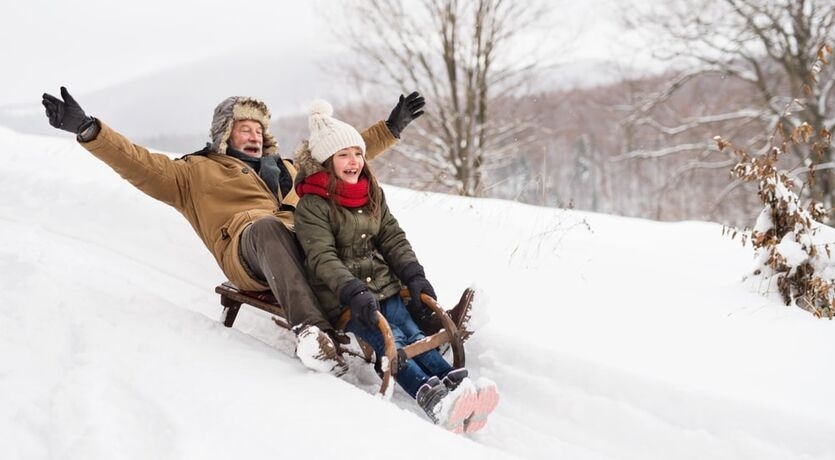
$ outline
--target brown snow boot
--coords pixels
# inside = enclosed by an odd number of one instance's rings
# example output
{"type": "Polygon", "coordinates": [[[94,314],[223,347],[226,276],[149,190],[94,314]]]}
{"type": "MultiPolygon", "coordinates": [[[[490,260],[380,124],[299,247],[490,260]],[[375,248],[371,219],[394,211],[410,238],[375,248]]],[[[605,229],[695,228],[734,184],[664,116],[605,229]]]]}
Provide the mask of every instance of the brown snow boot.
{"type": "Polygon", "coordinates": [[[297,332],[296,354],[305,366],[318,372],[329,372],[337,376],[342,376],[347,372],[348,367],[347,363],[341,355],[337,342],[326,332],[321,330],[316,326],[305,326],[297,332]]]}

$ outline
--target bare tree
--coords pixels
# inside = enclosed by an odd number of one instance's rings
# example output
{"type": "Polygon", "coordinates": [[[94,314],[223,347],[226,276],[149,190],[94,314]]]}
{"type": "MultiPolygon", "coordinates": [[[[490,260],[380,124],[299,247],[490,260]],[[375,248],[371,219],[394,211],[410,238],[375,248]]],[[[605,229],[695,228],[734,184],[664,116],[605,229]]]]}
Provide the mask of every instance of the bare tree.
{"type": "Polygon", "coordinates": [[[524,114],[513,113],[514,99],[523,93],[533,71],[544,63],[539,54],[543,44],[530,34],[546,16],[548,2],[517,0],[353,0],[347,2],[344,13],[352,18],[336,31],[345,45],[351,47],[354,75],[363,86],[397,88],[399,92],[418,88],[428,99],[427,113],[415,129],[410,127],[406,140],[397,147],[403,159],[419,161],[420,167],[410,169],[412,184],[469,196],[481,195],[492,185],[486,176],[495,169],[512,168],[518,152],[531,137],[533,129],[524,114]]]}
{"type": "MultiPolygon", "coordinates": [[[[720,169],[725,175],[734,160],[717,150],[710,140],[716,133],[735,140],[753,152],[768,149],[770,135],[778,128],[788,133],[804,121],[830,129],[835,121],[835,106],[832,99],[835,83],[831,70],[817,76],[812,67],[822,47],[835,39],[835,4],[830,0],[672,0],[652,8],[643,8],[644,2],[634,4],[630,23],[647,31],[653,37],[658,57],[676,60],[684,69],[659,91],[649,95],[633,111],[625,122],[636,129],[651,130],[665,140],[657,146],[638,146],[625,154],[624,158],[655,158],[680,154],[686,158],[670,182],[679,182],[682,176],[695,169],[720,169]],[[675,110],[670,104],[676,94],[694,85],[703,84],[712,80],[711,91],[724,91],[721,105],[687,107],[684,111],[675,110]],[[821,85],[807,85],[816,78],[821,78],[821,85]]],[[[835,188],[834,164],[831,149],[816,153],[798,144],[791,153],[794,163],[786,167],[801,172],[820,170],[811,192],[829,208],[833,205],[832,193],[835,188]]],[[[721,201],[734,186],[722,191],[716,200],[721,201]]]]}

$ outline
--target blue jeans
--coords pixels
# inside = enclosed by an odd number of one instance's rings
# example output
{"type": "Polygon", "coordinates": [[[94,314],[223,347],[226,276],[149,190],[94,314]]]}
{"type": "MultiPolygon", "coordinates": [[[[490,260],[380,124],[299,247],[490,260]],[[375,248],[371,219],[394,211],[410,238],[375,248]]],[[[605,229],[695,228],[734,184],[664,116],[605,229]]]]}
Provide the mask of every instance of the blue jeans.
{"type": "MultiPolygon", "coordinates": [[[[437,349],[432,349],[401,364],[401,368],[395,375],[396,382],[409,394],[414,398],[420,386],[432,376],[443,378],[453,367],[446,361],[437,349]]],[[[425,335],[412,319],[399,295],[395,295],[382,301],[380,305],[380,311],[389,323],[396,344],[396,348],[400,349],[425,337],[425,335]]],[[[346,331],[353,333],[372,346],[378,356],[385,356],[383,335],[378,328],[365,328],[352,318],[346,326],[346,331]]]]}

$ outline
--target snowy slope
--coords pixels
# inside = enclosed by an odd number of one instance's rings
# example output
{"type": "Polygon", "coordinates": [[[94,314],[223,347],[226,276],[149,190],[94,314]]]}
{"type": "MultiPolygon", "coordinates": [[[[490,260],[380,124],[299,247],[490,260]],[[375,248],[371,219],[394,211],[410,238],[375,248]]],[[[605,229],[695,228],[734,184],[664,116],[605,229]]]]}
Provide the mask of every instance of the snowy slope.
{"type": "Polygon", "coordinates": [[[499,383],[503,399],[486,429],[467,438],[435,428],[400,390],[389,403],[374,396],[378,380],[368,366],[356,364],[343,380],[307,371],[292,355],[292,336],[276,328],[264,313],[245,308],[232,330],[217,322],[220,309],[213,287],[224,278],[185,220],[174,211],[136,191],[68,138],[25,136],[0,127],[0,146],[5,156],[0,171],[0,449],[4,458],[272,458],[298,455],[313,458],[483,458],[752,458],[835,458],[835,396],[829,388],[835,376],[833,325],[757,293],[766,287],[741,281],[753,262],[750,250],[723,236],[717,223],[663,223],[386,188],[392,209],[409,236],[443,304],[452,304],[465,286],[477,287],[476,333],[467,346],[468,368],[499,383]]]}

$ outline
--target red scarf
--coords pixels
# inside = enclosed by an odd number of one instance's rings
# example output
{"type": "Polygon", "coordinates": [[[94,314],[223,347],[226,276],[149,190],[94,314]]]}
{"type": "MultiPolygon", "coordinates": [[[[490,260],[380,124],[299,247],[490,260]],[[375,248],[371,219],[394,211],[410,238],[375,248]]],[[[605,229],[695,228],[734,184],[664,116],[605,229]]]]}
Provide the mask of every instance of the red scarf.
{"type": "MultiPolygon", "coordinates": [[[[351,184],[338,179],[337,183],[335,201],[340,205],[349,208],[355,208],[363,206],[369,202],[368,179],[364,176],[359,178],[357,184],[351,184]]],[[[308,176],[296,186],[296,191],[299,197],[309,193],[321,196],[325,198],[329,198],[327,187],[329,176],[325,171],[321,171],[308,176]]]]}

